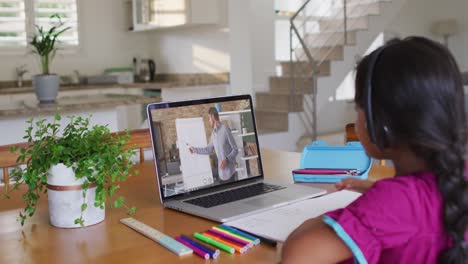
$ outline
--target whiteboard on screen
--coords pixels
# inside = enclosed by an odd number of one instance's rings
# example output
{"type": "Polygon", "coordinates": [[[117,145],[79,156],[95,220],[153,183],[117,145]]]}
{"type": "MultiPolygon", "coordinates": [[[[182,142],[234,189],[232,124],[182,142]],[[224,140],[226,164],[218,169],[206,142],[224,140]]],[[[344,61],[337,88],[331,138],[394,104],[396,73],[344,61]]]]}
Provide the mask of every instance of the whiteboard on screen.
{"type": "Polygon", "coordinates": [[[209,155],[203,155],[193,154],[189,152],[187,144],[196,147],[206,147],[208,143],[207,142],[204,123],[202,117],[196,118],[188,118],[176,119],[177,144],[179,148],[181,164],[181,168],[184,185],[184,189],[187,190],[204,186],[209,185],[213,183],[213,175],[210,164],[209,155]]]}

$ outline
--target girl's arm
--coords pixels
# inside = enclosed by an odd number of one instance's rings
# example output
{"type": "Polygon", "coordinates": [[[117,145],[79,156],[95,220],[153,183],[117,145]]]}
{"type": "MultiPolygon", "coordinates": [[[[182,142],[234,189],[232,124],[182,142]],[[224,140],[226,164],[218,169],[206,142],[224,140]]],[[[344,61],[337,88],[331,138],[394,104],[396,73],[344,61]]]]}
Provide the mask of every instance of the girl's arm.
{"type": "Polygon", "coordinates": [[[339,191],[345,189],[356,191],[362,193],[366,192],[368,189],[372,187],[375,182],[369,180],[365,180],[350,178],[346,178],[341,181],[336,183],[335,186],[339,191]]]}
{"type": "Polygon", "coordinates": [[[323,263],[337,263],[348,259],[353,256],[351,251],[329,226],[322,222],[322,216],[306,221],[293,232],[290,235],[283,246],[282,255],[282,264],[323,263]]]}

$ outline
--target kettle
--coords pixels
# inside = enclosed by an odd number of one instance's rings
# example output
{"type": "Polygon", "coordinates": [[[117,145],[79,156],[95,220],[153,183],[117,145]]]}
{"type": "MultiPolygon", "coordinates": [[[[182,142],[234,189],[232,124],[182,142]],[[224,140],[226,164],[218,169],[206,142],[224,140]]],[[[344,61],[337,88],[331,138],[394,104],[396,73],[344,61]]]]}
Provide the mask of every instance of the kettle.
{"type": "Polygon", "coordinates": [[[134,71],[135,76],[138,81],[142,82],[155,81],[156,65],[153,59],[142,59],[134,58],[133,60],[135,72],[134,71]]]}
{"type": "Polygon", "coordinates": [[[155,81],[156,65],[154,61],[155,60],[149,59],[148,60],[149,76],[150,81],[155,81]]]}

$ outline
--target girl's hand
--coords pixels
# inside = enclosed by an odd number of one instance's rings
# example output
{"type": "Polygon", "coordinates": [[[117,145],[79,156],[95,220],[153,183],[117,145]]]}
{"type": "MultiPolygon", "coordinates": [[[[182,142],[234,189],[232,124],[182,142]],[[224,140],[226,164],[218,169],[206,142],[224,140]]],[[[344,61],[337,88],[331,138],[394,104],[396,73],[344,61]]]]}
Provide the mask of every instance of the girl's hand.
{"type": "Polygon", "coordinates": [[[348,190],[352,190],[363,193],[367,191],[374,183],[374,182],[367,180],[363,180],[351,178],[346,178],[341,181],[336,183],[335,186],[338,191],[346,189],[348,190]]]}

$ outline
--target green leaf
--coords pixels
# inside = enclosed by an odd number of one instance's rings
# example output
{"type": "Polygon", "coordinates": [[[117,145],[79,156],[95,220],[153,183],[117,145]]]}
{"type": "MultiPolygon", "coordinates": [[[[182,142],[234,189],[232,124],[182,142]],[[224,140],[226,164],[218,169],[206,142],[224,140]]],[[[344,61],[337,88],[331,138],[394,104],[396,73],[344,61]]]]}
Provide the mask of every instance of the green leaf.
{"type": "Polygon", "coordinates": [[[118,185],[112,185],[108,187],[108,194],[111,198],[112,197],[117,189],[121,187],[118,185]]]}
{"type": "Polygon", "coordinates": [[[84,227],[84,221],[83,217],[81,217],[76,219],[75,219],[74,223],[77,224],[78,224],[82,227],[84,227]]]}
{"type": "Polygon", "coordinates": [[[89,188],[89,181],[84,181],[82,185],[82,187],[85,191],[86,190],[89,188]]]}
{"type": "Polygon", "coordinates": [[[55,113],[55,119],[56,121],[60,121],[61,120],[61,116],[57,113],[56,115],[55,113]]]}
{"type": "Polygon", "coordinates": [[[81,206],[81,212],[84,212],[87,208],[87,204],[85,203],[84,202],[81,206]]]}
{"type": "Polygon", "coordinates": [[[39,55],[41,60],[42,71],[45,75],[49,73],[49,66],[57,48],[55,47],[56,39],[67,30],[71,27],[61,28],[65,25],[60,18],[60,14],[55,14],[49,18],[52,23],[53,18],[58,18],[59,23],[48,30],[44,30],[42,26],[35,25],[37,31],[30,42],[29,42],[33,47],[35,49],[34,52],[39,55]]]}
{"type": "Polygon", "coordinates": [[[122,207],[123,204],[125,199],[123,198],[125,197],[121,197],[117,198],[114,202],[114,207],[118,208],[122,207]]]}
{"type": "Polygon", "coordinates": [[[16,146],[12,146],[11,148],[10,146],[9,152],[11,153],[15,153],[17,151],[18,147],[16,146]]]}
{"type": "Polygon", "coordinates": [[[22,226],[23,226],[26,219],[26,216],[24,214],[20,213],[19,212],[19,217],[18,222],[19,220],[22,226]]]}
{"type": "Polygon", "coordinates": [[[136,207],[131,207],[127,212],[128,215],[132,215],[136,213],[137,209],[136,207]]]}

